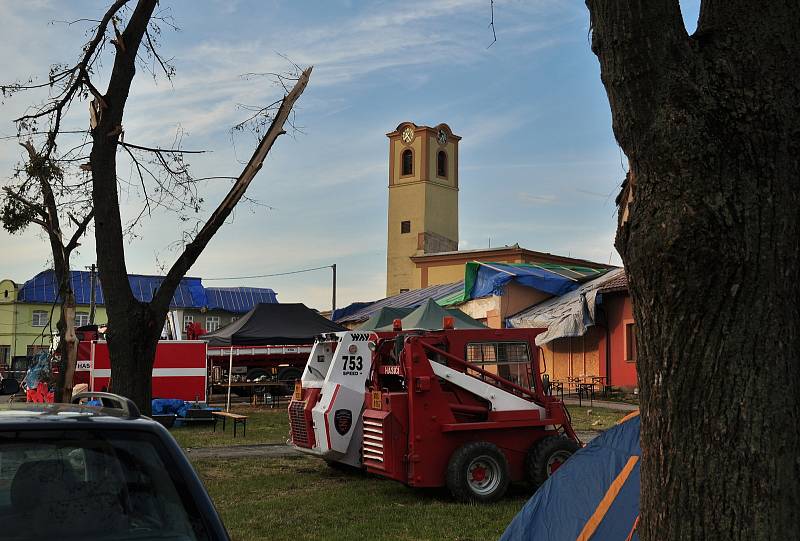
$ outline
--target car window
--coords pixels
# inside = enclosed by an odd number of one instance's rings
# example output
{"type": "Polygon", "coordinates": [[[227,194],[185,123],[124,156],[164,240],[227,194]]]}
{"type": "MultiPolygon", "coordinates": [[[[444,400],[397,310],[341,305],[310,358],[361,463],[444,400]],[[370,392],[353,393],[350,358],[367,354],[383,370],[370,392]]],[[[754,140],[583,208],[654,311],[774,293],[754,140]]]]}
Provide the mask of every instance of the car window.
{"type": "Polygon", "coordinates": [[[176,469],[161,442],[151,434],[114,431],[71,431],[24,431],[13,433],[0,433],[0,539],[50,538],[54,539],[195,540],[208,539],[202,518],[182,482],[176,475],[176,469]]]}

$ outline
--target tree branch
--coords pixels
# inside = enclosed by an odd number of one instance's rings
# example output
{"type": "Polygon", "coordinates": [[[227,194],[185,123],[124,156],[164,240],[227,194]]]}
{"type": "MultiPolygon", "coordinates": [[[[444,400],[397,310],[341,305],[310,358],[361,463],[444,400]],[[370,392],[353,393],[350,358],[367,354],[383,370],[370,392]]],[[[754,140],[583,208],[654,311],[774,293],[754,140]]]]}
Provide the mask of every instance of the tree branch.
{"type": "Polygon", "coordinates": [[[85,232],[88,225],[94,217],[94,209],[91,209],[80,222],[73,217],[70,216],[76,224],[77,228],[70,239],[64,250],[65,251],[67,260],[68,260],[71,253],[79,244],[78,242],[85,232]]]}
{"type": "MultiPolygon", "coordinates": [[[[17,193],[10,187],[7,186],[2,188],[8,196],[18,201],[28,207],[41,217],[42,220],[47,220],[47,215],[44,207],[31,201],[17,193]]],[[[36,221],[35,223],[46,227],[43,221],[36,221]]]]}
{"type": "MultiPolygon", "coordinates": [[[[68,105],[84,82],[84,77],[80,76],[89,65],[92,57],[103,40],[108,24],[116,14],[130,0],[116,0],[106,12],[98,25],[92,40],[84,47],[84,55],[78,64],[65,72],[71,74],[72,80],[68,85],[61,99],[51,106],[43,109],[32,115],[24,115],[14,121],[18,122],[33,119],[50,114],[54,114],[53,124],[50,129],[44,153],[45,156],[49,156],[55,146],[55,139],[59,131],[64,108],[68,105]],[[78,72],[77,78],[74,73],[78,72]]],[[[88,76],[85,80],[88,81],[88,76]]]]}
{"type": "Polygon", "coordinates": [[[228,193],[192,241],[185,247],[183,252],[170,269],[161,285],[153,297],[151,304],[156,310],[167,309],[175,289],[184,275],[191,267],[241,199],[255,176],[261,168],[266,157],[277,138],[285,132],[283,128],[297,99],[301,96],[307,85],[313,67],[308,67],[302,74],[292,89],[284,98],[268,130],[255,150],[249,161],[228,193]]]}
{"type": "Polygon", "coordinates": [[[124,147],[145,151],[156,153],[186,154],[199,154],[206,153],[206,150],[193,150],[171,149],[164,149],[156,147],[150,147],[142,146],[134,144],[127,142],[120,141],[118,144],[124,147]]]}

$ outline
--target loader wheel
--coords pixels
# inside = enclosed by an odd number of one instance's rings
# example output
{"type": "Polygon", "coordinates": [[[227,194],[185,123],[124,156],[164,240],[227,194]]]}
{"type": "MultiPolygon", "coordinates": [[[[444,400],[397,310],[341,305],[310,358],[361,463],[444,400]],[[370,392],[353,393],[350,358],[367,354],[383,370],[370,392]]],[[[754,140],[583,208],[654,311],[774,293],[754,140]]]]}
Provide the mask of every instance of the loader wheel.
{"type": "Polygon", "coordinates": [[[543,483],[575,452],[580,448],[577,443],[562,436],[546,436],[531,447],[527,454],[525,464],[527,477],[534,487],[538,487],[543,483]]]}
{"type": "Polygon", "coordinates": [[[465,445],[454,452],[449,462],[446,474],[446,480],[448,488],[455,499],[466,502],[486,503],[498,500],[503,497],[510,483],[510,476],[508,463],[506,457],[498,447],[488,442],[474,442],[465,445]]]}

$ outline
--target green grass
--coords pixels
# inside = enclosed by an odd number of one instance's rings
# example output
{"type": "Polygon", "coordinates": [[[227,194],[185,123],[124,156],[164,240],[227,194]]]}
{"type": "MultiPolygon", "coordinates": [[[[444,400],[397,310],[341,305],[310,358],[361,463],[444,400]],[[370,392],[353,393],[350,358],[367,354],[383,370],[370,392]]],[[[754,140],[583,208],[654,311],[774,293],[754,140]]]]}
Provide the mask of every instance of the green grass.
{"type": "Polygon", "coordinates": [[[578,431],[601,430],[605,430],[613,426],[629,412],[595,407],[567,405],[567,407],[572,417],[572,421],[573,429],[578,431]]]}
{"type": "MultiPolygon", "coordinates": [[[[171,432],[182,448],[214,447],[234,445],[273,443],[284,443],[290,434],[286,406],[271,408],[244,406],[234,406],[232,412],[248,415],[246,438],[237,435],[236,440],[232,436],[232,428],[229,422],[225,434],[221,430],[221,422],[217,426],[217,431],[213,433],[211,425],[193,425],[172,429],[171,432]]],[[[581,431],[608,429],[628,413],[627,412],[595,407],[582,407],[568,405],[571,414],[574,429],[581,431]]]]}
{"type": "Polygon", "coordinates": [[[446,490],[425,490],[408,488],[400,483],[357,472],[346,473],[331,469],[320,459],[304,456],[281,458],[254,458],[219,461],[201,460],[195,464],[232,538],[237,541],[264,539],[275,540],[420,540],[424,539],[471,540],[497,539],[530,496],[530,490],[525,485],[513,486],[506,498],[496,504],[477,506],[453,502],[446,490]]]}
{"type": "Polygon", "coordinates": [[[182,448],[213,447],[235,445],[273,443],[285,443],[289,436],[289,428],[287,411],[285,406],[271,408],[244,406],[233,406],[230,412],[248,415],[246,437],[241,436],[241,426],[237,428],[237,438],[233,439],[232,422],[228,421],[225,434],[222,430],[222,425],[221,421],[217,423],[217,431],[213,432],[213,424],[196,424],[169,430],[182,448]]]}

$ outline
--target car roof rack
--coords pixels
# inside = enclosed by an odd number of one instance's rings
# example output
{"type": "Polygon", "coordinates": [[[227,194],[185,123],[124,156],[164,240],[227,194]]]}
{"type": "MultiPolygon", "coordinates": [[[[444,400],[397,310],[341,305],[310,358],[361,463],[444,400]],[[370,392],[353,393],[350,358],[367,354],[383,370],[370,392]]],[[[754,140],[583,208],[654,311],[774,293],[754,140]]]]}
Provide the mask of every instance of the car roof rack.
{"type": "Polygon", "coordinates": [[[133,401],[126,397],[111,393],[105,392],[83,392],[72,396],[71,404],[81,404],[81,400],[99,399],[102,403],[102,407],[122,410],[126,419],[138,419],[141,415],[139,409],[133,401]]]}

